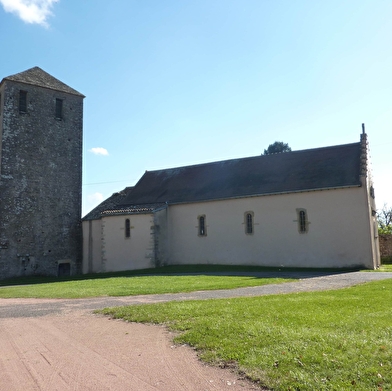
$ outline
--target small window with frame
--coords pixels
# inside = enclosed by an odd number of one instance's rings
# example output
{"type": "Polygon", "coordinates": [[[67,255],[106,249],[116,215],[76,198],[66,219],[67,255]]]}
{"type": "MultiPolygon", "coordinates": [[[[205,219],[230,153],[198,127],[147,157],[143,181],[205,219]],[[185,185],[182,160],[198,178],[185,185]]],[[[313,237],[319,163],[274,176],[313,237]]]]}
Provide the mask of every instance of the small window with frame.
{"type": "Polygon", "coordinates": [[[56,98],[55,113],[55,118],[58,120],[62,120],[63,118],[63,100],[61,99],[56,98]]]}
{"type": "Polygon", "coordinates": [[[130,219],[126,219],[125,222],[125,238],[130,238],[131,236],[131,230],[130,219]]]}
{"type": "Polygon", "coordinates": [[[206,223],[206,217],[205,215],[201,215],[199,216],[198,217],[198,236],[203,236],[201,237],[207,236],[206,223]]]}
{"type": "Polygon", "coordinates": [[[244,215],[244,219],[245,231],[246,235],[253,235],[254,233],[254,212],[250,211],[246,211],[244,215]]]}
{"type": "Polygon", "coordinates": [[[298,208],[297,211],[297,217],[298,229],[299,233],[303,234],[308,233],[309,225],[308,217],[306,209],[300,208],[298,208]]]}
{"type": "Polygon", "coordinates": [[[19,112],[22,113],[27,113],[27,91],[21,90],[19,92],[19,112]]]}

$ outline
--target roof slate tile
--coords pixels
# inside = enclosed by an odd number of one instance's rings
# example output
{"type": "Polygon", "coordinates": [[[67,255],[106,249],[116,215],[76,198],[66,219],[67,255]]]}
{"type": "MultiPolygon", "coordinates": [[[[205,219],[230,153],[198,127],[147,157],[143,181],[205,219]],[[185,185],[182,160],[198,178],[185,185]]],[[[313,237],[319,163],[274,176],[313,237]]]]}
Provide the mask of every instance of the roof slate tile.
{"type": "Polygon", "coordinates": [[[57,79],[52,76],[38,67],[34,67],[20,73],[6,77],[2,80],[7,80],[29,84],[46,88],[67,93],[83,97],[85,96],[74,89],[57,79]]]}
{"type": "Polygon", "coordinates": [[[166,202],[170,204],[177,203],[193,202],[282,193],[337,188],[361,185],[360,176],[360,143],[353,143],[344,145],[266,155],[222,161],[190,166],[146,172],[136,185],[134,189],[123,201],[122,205],[132,204],[166,202]]]}
{"type": "Polygon", "coordinates": [[[85,216],[84,220],[98,219],[106,215],[144,213],[150,213],[169,204],[197,202],[235,198],[339,188],[361,186],[361,142],[349,144],[251,157],[209,163],[154,171],[147,171],[133,188],[129,187],[118,193],[114,194],[85,216]]]}

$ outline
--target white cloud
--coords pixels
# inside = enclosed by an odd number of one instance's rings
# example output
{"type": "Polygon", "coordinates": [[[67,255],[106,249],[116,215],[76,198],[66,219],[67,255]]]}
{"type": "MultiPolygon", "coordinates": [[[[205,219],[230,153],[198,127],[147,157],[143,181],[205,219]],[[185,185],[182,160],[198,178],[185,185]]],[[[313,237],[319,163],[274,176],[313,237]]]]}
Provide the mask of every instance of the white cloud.
{"type": "Polygon", "coordinates": [[[19,18],[23,20],[24,22],[33,24],[36,23],[46,27],[48,27],[47,18],[52,14],[51,9],[54,3],[58,2],[60,0],[0,0],[0,2],[3,6],[4,10],[7,12],[16,14],[19,18]]]}
{"type": "Polygon", "coordinates": [[[104,199],[104,197],[102,193],[97,192],[85,195],[85,197],[83,201],[83,205],[82,216],[84,216],[101,203],[104,199]]]}
{"type": "Polygon", "coordinates": [[[96,192],[87,196],[88,203],[91,205],[96,205],[100,203],[104,200],[104,197],[102,193],[96,192]]]}
{"type": "Polygon", "coordinates": [[[100,147],[95,147],[97,148],[91,148],[89,151],[97,155],[99,155],[108,156],[109,155],[108,151],[104,148],[100,147]]]}

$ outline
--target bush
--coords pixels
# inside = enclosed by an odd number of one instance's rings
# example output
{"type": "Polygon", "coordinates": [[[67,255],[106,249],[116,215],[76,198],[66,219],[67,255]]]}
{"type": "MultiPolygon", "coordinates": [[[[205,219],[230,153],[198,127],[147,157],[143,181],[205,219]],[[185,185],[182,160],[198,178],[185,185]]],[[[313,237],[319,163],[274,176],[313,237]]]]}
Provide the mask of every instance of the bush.
{"type": "Polygon", "coordinates": [[[379,235],[391,235],[392,233],[392,226],[387,226],[385,227],[379,227],[378,230],[379,235]]]}
{"type": "Polygon", "coordinates": [[[385,257],[381,257],[381,264],[392,264],[392,256],[387,256],[385,257]]]}

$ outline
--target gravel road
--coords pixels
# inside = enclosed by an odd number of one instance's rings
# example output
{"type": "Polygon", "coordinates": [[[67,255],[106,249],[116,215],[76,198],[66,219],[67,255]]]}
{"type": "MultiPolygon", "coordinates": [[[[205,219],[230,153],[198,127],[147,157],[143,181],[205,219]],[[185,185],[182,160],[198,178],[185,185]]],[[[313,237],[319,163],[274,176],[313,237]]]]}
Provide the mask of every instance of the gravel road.
{"type": "Polygon", "coordinates": [[[226,290],[204,291],[185,293],[132,296],[120,297],[105,297],[81,299],[0,299],[0,318],[15,317],[30,317],[64,313],[76,310],[93,310],[108,307],[185,300],[200,300],[268,295],[310,291],[317,291],[339,289],[367,282],[392,278],[392,272],[356,272],[340,273],[304,272],[266,272],[262,273],[233,273],[233,275],[248,275],[261,278],[278,277],[299,279],[298,281],[285,283],[226,290]]]}

